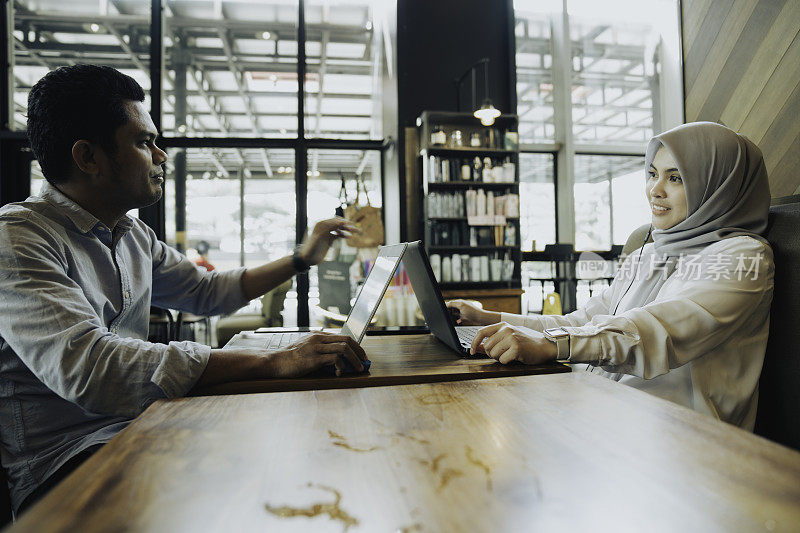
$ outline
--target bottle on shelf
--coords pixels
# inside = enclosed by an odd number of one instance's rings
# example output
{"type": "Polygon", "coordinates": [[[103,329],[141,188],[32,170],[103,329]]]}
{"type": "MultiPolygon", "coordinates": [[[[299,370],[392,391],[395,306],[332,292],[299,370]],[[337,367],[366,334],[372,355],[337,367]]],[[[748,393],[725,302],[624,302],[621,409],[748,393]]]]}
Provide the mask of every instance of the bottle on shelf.
{"type": "Polygon", "coordinates": [[[473,147],[479,147],[481,146],[481,142],[480,135],[478,132],[473,132],[470,137],[470,146],[473,147]]]}
{"type": "Polygon", "coordinates": [[[477,192],[476,209],[475,215],[480,216],[486,215],[486,195],[483,189],[479,189],[477,192]]]}
{"type": "Polygon", "coordinates": [[[488,156],[483,159],[482,180],[483,182],[488,183],[492,182],[492,164],[491,160],[488,156]]]}
{"type": "Polygon", "coordinates": [[[504,181],[508,183],[513,183],[515,180],[515,165],[510,157],[507,157],[503,165],[503,171],[504,181]]]}
{"type": "Polygon", "coordinates": [[[433,146],[444,146],[447,141],[447,137],[444,131],[440,125],[436,125],[432,131],[431,134],[430,144],[433,146]]]}
{"type": "Polygon", "coordinates": [[[482,180],[482,176],[481,169],[482,165],[480,157],[476,156],[473,161],[473,165],[472,180],[478,182],[482,180]]]}
{"type": "Polygon", "coordinates": [[[461,174],[460,179],[463,181],[470,181],[472,176],[472,171],[468,160],[461,160],[461,174]]]}

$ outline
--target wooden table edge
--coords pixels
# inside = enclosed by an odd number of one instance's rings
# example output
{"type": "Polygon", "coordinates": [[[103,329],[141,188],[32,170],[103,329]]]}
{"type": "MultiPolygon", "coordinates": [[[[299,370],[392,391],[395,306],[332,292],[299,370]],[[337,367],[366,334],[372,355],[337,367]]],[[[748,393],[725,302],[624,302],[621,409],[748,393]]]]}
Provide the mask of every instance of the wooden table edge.
{"type": "Polygon", "coordinates": [[[319,390],[344,389],[459,381],[465,380],[570,373],[572,368],[560,363],[541,365],[518,365],[518,368],[505,366],[495,371],[469,372],[461,372],[445,374],[407,374],[387,376],[376,376],[364,375],[324,378],[293,378],[239,381],[200,388],[190,391],[190,396],[205,396],[319,390]]]}

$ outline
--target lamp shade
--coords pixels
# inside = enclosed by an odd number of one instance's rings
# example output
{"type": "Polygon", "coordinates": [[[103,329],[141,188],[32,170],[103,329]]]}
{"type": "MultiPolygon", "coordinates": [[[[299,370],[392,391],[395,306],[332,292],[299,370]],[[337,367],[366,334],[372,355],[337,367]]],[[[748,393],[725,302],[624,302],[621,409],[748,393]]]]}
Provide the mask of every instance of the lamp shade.
{"type": "Polygon", "coordinates": [[[486,98],[479,109],[475,110],[474,116],[480,120],[482,125],[487,126],[494,124],[495,119],[501,115],[501,113],[498,109],[494,107],[490,99],[486,98]]]}

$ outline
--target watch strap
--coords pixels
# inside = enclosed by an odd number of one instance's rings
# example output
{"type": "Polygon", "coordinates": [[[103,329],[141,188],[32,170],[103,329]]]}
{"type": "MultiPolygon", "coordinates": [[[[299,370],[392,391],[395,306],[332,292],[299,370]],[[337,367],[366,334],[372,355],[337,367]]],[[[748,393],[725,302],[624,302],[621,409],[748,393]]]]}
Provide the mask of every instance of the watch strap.
{"type": "Polygon", "coordinates": [[[543,331],[545,337],[555,343],[557,347],[557,361],[568,361],[570,356],[570,335],[564,329],[559,327],[560,328],[550,328],[543,331]]]}
{"type": "Polygon", "coordinates": [[[297,273],[301,273],[309,271],[311,265],[306,262],[302,257],[299,252],[299,248],[296,248],[293,253],[292,258],[292,264],[294,269],[297,273]]]}

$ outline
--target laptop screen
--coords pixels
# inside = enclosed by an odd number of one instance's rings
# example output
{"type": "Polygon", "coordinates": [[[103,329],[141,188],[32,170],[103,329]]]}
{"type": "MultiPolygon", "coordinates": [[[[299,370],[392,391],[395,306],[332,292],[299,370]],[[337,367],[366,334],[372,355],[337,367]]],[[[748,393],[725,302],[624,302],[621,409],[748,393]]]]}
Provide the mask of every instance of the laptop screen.
{"type": "Polygon", "coordinates": [[[358,342],[362,339],[382,297],[393,277],[405,248],[405,243],[399,245],[382,247],[367,277],[342,329],[342,333],[350,336],[358,342]]]}

